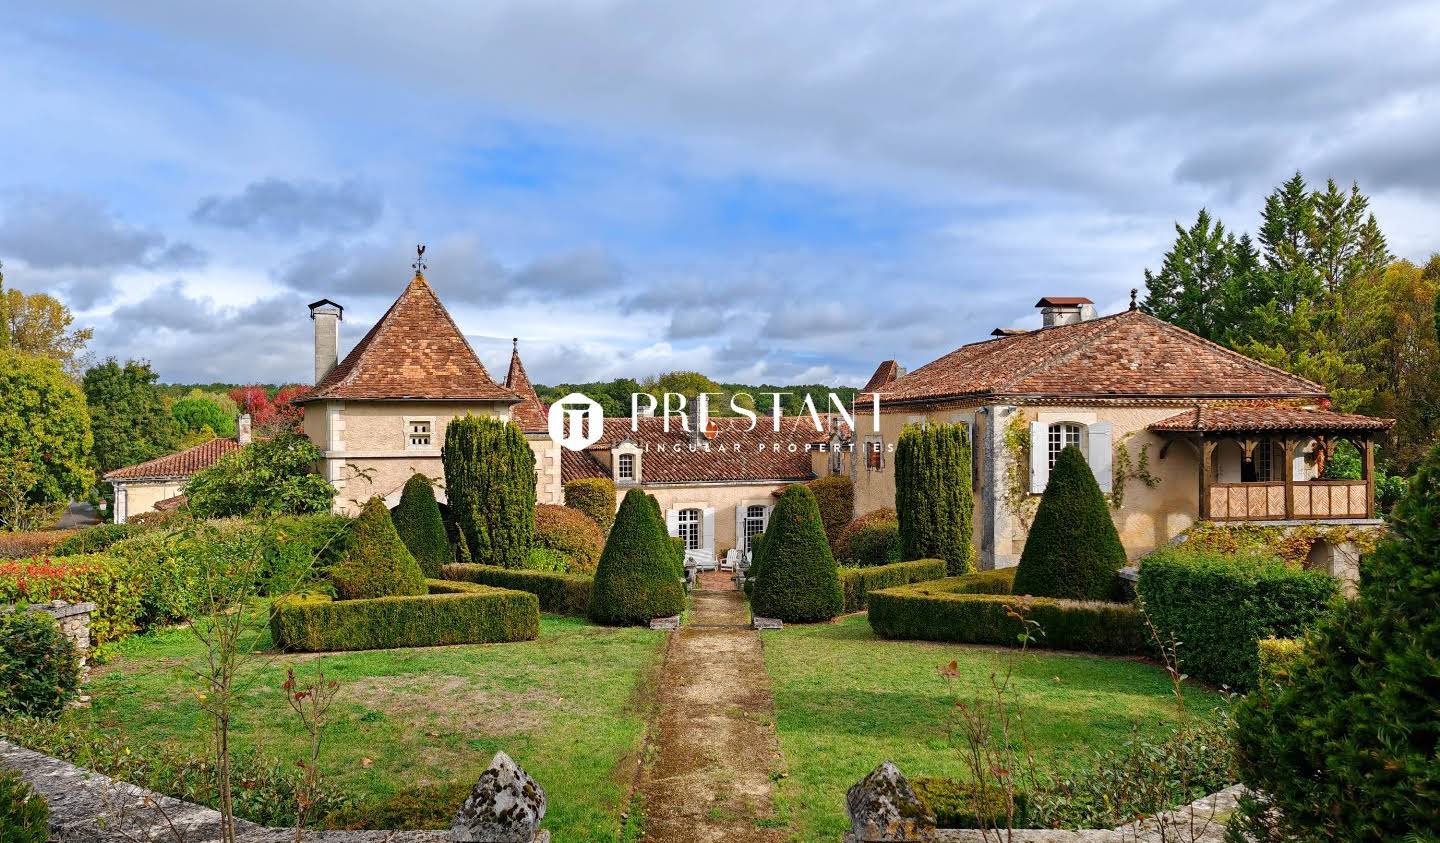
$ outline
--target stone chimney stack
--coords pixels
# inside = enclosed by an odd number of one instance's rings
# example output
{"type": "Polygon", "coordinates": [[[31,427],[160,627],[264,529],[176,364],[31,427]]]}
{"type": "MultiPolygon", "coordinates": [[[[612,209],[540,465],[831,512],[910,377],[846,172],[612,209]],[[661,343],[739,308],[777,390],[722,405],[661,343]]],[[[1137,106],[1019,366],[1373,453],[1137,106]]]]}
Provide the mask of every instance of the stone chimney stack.
{"type": "Polygon", "coordinates": [[[327,299],[322,299],[309,305],[310,316],[314,323],[314,382],[317,386],[323,379],[338,363],[338,325],[343,319],[343,307],[327,299]]]}
{"type": "Polygon", "coordinates": [[[1084,297],[1058,296],[1047,296],[1039,300],[1035,306],[1041,309],[1044,328],[1074,324],[1095,319],[1097,315],[1093,302],[1089,299],[1084,297]]]}
{"type": "Polygon", "coordinates": [[[251,444],[252,438],[252,416],[246,412],[238,416],[237,423],[237,443],[242,447],[251,444]]]}

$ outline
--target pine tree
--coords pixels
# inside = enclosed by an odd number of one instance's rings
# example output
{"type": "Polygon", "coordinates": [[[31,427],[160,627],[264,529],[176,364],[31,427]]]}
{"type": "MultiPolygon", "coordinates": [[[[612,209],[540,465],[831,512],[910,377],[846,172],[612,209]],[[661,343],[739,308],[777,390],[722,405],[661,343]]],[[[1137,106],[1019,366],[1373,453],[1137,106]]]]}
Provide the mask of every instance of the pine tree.
{"type": "Polygon", "coordinates": [[[1062,450],[1051,473],[1028,535],[1014,581],[1013,594],[1095,600],[1110,600],[1116,589],[1116,572],[1126,564],[1126,556],[1103,495],[1081,451],[1073,445],[1062,450]]]}
{"type": "Polygon", "coordinates": [[[901,433],[895,453],[896,508],[899,522],[902,560],[945,559],[948,574],[954,576],[973,571],[972,525],[973,511],[971,454],[966,427],[958,424],[932,424],[924,427],[909,425],[901,433]]]}
{"type": "Polygon", "coordinates": [[[835,618],[843,609],[843,593],[840,585],[837,565],[828,545],[821,516],[813,494],[802,483],[786,487],[772,512],[756,566],[758,570],[752,596],[752,610],[756,616],[776,618],[786,622],[814,622],[835,618]]]}
{"type": "Polygon", "coordinates": [[[1217,340],[1230,325],[1226,299],[1232,285],[1234,239],[1226,235],[1224,224],[1216,219],[1213,224],[1207,209],[1201,208],[1194,223],[1188,230],[1175,223],[1176,242],[1163,258],[1161,271],[1157,274],[1145,269],[1146,298],[1143,303],[1144,311],[1208,339],[1217,340]]]}
{"type": "Polygon", "coordinates": [[[378,497],[372,497],[365,505],[352,530],[346,557],[332,568],[329,575],[342,599],[367,599],[391,596],[422,595],[427,592],[424,575],[419,564],[401,540],[384,502],[378,497]]]}
{"type": "Polygon", "coordinates": [[[534,454],[517,425],[494,418],[467,416],[450,420],[442,450],[448,500],[458,529],[465,534],[466,544],[475,562],[508,567],[523,567],[528,558],[533,539],[536,494],[534,454]]]}
{"type": "Polygon", "coordinates": [[[1304,639],[1304,652],[1282,682],[1266,682],[1238,705],[1236,712],[1238,759],[1242,782],[1264,795],[1264,801],[1247,800],[1233,826],[1258,840],[1409,840],[1418,830],[1431,829],[1440,813],[1440,721],[1435,711],[1440,671],[1440,565],[1440,446],[1430,450],[1391,517],[1391,533],[1362,566],[1359,596],[1319,622],[1304,639]]]}
{"type": "Polygon", "coordinates": [[[684,589],[674,569],[671,543],[653,500],[641,490],[632,488],[623,499],[596,569],[588,613],[590,618],[599,623],[614,625],[644,624],[655,618],[678,615],[684,607],[684,589]]]}
{"type": "Polygon", "coordinates": [[[432,481],[424,475],[416,473],[406,482],[399,502],[391,516],[398,534],[417,561],[427,577],[439,578],[441,566],[454,561],[444,523],[434,492],[432,481]]]}

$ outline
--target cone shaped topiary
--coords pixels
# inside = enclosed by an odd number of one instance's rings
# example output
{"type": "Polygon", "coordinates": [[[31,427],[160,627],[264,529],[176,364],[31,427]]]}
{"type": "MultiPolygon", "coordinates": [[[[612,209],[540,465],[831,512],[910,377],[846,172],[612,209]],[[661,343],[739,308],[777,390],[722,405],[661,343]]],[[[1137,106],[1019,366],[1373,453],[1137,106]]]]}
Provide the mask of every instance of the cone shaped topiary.
{"type": "Polygon", "coordinates": [[[684,590],[673,566],[672,547],[655,503],[640,489],[630,489],[622,502],[600,558],[592,588],[589,617],[599,623],[614,625],[643,624],[655,618],[678,615],[684,607],[684,590]]]}
{"type": "Polygon", "coordinates": [[[346,557],[331,569],[330,577],[341,599],[365,599],[391,596],[422,595],[427,593],[424,574],[415,558],[399,537],[386,506],[379,497],[372,497],[365,505],[353,528],[346,557]]]}
{"type": "Polygon", "coordinates": [[[781,496],[770,517],[757,564],[759,570],[752,596],[752,610],[755,615],[795,623],[829,620],[841,613],[843,606],[843,596],[836,562],[830,550],[821,516],[813,494],[804,485],[796,484],[788,487],[781,496]]]}
{"type": "Polygon", "coordinates": [[[406,482],[399,503],[390,516],[401,539],[419,564],[426,577],[438,578],[441,566],[452,563],[454,559],[441,513],[435,498],[432,482],[427,476],[416,473],[406,482]]]}
{"type": "Polygon", "coordinates": [[[1070,445],[1061,452],[1051,473],[1030,530],[1015,577],[1013,594],[1092,600],[1111,600],[1116,590],[1116,572],[1126,564],[1127,559],[1104,498],[1084,457],[1078,448],[1070,445]]]}
{"type": "Polygon", "coordinates": [[[1427,840],[1440,814],[1440,624],[1440,448],[1429,452],[1390,517],[1390,535],[1363,562],[1358,596],[1311,626],[1284,680],[1266,681],[1237,705],[1235,718],[1240,780],[1264,798],[1244,800],[1232,826],[1258,840],[1427,840]]]}

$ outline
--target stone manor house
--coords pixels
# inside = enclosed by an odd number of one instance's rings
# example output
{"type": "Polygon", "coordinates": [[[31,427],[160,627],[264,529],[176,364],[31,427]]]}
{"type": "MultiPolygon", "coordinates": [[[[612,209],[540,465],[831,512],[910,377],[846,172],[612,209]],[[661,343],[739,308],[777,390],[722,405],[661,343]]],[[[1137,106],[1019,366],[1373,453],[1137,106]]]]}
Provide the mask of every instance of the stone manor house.
{"type": "MultiPolygon", "coordinates": [[[[343,307],[325,298],[309,306],[314,330],[315,389],[304,398],[303,432],[323,451],[322,472],[337,487],[336,509],[351,514],[375,494],[394,507],[406,480],[417,471],[437,480],[437,499],[445,501],[440,451],[448,420],[480,413],[516,422],[535,451],[538,501],[563,504],[563,483],[582,477],[611,477],[621,490],[637,485],[658,498],[671,532],[698,550],[747,549],[750,537],[764,530],[776,494],[788,484],[843,473],[855,481],[857,514],[894,505],[893,447],[906,424],[965,423],[972,436],[977,560],[985,569],[1017,564],[1038,499],[1061,448],[1078,445],[1114,506],[1112,512],[1129,556],[1135,558],[1174,538],[1198,520],[1283,524],[1374,524],[1374,445],[1391,425],[1389,420],[1332,412],[1324,387],[1224,348],[1135,309],[1100,317],[1089,299],[1063,296],[1040,299],[1043,327],[1035,330],[997,329],[991,339],[966,345],[908,373],[893,360],[881,363],[853,407],[853,427],[837,417],[821,432],[808,417],[783,419],[778,433],[764,417],[752,432],[746,419],[717,418],[707,431],[666,430],[660,418],[606,419],[601,439],[582,451],[564,450],[548,436],[547,411],[527,377],[516,342],[503,383],[493,380],[423,274],[417,270],[396,301],[344,360],[337,358],[343,307]],[[1340,441],[1351,442],[1363,458],[1361,480],[1324,479],[1324,466],[1340,441]]],[[[117,491],[116,519],[174,501],[186,477],[241,444],[217,439],[188,451],[107,474],[117,491]]]]}

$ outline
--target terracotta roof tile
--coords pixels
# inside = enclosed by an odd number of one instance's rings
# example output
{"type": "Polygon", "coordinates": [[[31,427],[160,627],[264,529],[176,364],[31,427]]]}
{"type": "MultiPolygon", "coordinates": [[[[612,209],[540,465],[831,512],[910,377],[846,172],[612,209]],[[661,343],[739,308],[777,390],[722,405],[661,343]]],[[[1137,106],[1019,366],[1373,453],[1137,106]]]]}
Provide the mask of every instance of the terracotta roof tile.
{"type": "Polygon", "coordinates": [[[1324,398],[1324,387],[1230,350],[1139,311],[1125,311],[1118,314],[1069,325],[1055,326],[967,345],[912,371],[882,390],[884,402],[926,401],[971,396],[1207,398],[1324,398]]]}
{"type": "Polygon", "coordinates": [[[678,429],[678,421],[672,420],[672,431],[665,432],[661,418],[640,418],[638,431],[631,431],[629,418],[606,419],[604,437],[587,452],[562,452],[562,475],[565,482],[582,477],[610,477],[610,470],[589,451],[607,450],[627,438],[641,448],[641,483],[754,482],[794,482],[814,479],[808,446],[825,441],[827,436],[816,432],[809,417],[783,417],[779,434],[773,431],[769,420],[762,418],[754,431],[746,431],[747,418],[715,418],[715,435],[692,449],[688,433],[678,429]]]}
{"type": "Polygon", "coordinates": [[[416,273],[401,295],[354,349],[302,400],[311,401],[330,399],[411,399],[516,401],[515,393],[495,383],[423,275],[416,273]]]}
{"type": "Polygon", "coordinates": [[[152,507],[159,512],[167,512],[179,510],[188,503],[188,495],[180,494],[156,502],[152,507]]]}
{"type": "Polygon", "coordinates": [[[900,376],[900,368],[896,360],[886,360],[880,364],[860,392],[872,392],[897,380],[900,376]]]}
{"type": "Polygon", "coordinates": [[[1323,410],[1277,405],[1256,404],[1231,406],[1199,406],[1151,425],[1151,430],[1173,432],[1332,431],[1376,431],[1388,429],[1394,425],[1394,420],[1323,410]]]}
{"type": "Polygon", "coordinates": [[[214,465],[224,454],[239,450],[241,446],[233,439],[216,438],[182,451],[135,465],[114,470],[104,476],[104,480],[134,480],[187,478],[196,472],[214,465]]]}
{"type": "Polygon", "coordinates": [[[504,385],[522,400],[511,407],[511,417],[525,433],[540,433],[548,430],[548,409],[540,400],[525,370],[518,352],[518,339],[516,339],[504,385]]]}

